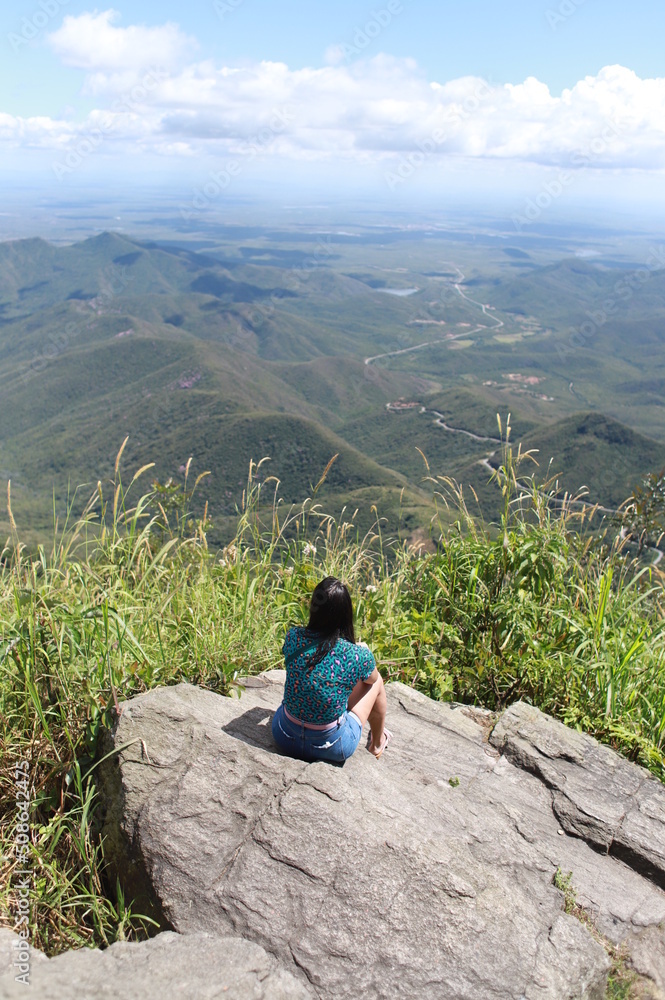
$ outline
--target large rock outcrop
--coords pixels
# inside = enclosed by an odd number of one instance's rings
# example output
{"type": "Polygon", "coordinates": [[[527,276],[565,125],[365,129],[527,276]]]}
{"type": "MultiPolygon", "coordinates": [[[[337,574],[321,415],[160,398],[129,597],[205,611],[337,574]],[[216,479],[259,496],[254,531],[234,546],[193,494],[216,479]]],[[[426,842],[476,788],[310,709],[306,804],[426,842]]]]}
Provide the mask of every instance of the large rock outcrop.
{"type": "Polygon", "coordinates": [[[553,811],[566,832],[582,839],[601,852],[621,858],[632,868],[665,890],[665,788],[645,771],[627,762],[611,750],[598,744],[594,739],[564,726],[530,706],[519,703],[504,713],[492,734],[491,742],[511,761],[534,774],[551,790],[553,811]]]}
{"type": "Polygon", "coordinates": [[[479,1000],[602,1000],[609,964],[606,951],[584,923],[564,911],[563,894],[552,884],[557,871],[571,872],[578,899],[604,936],[621,946],[651,983],[652,996],[664,995],[663,966],[665,788],[642,770],[524,704],[513,705],[495,725],[487,712],[435,703],[400,684],[388,685],[389,718],[395,738],[379,762],[361,748],[342,768],[323,763],[306,764],[280,755],[272,743],[269,720],[282,695],[283,673],[271,672],[248,681],[242,699],[227,699],[189,685],[153,690],[125,704],[103,752],[116,751],[99,767],[106,810],[106,854],[141,909],[183,935],[235,936],[260,946],[313,997],[479,1000]]]}
{"type": "Polygon", "coordinates": [[[256,944],[234,937],[218,937],[204,934],[184,935],[165,932],[146,942],[136,943],[119,942],[104,951],[84,948],[67,952],[49,960],[38,951],[31,951],[29,983],[15,981],[14,956],[19,939],[11,931],[0,929],[0,1000],[104,1000],[223,1000],[312,1000],[312,992],[287,972],[277,967],[275,960],[256,944]]]}

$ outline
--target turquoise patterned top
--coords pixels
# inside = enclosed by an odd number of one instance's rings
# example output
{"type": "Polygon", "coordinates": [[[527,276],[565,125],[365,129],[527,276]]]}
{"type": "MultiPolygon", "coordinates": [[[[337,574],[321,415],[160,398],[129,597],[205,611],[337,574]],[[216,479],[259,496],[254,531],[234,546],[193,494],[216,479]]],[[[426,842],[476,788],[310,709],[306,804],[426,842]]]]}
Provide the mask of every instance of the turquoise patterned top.
{"type": "Polygon", "coordinates": [[[287,633],[282,651],[286,659],[297,650],[303,650],[286,668],[287,674],[284,695],[284,705],[291,714],[301,721],[321,725],[333,722],[347,710],[348,697],[357,682],[368,678],[375,669],[375,658],[369,649],[340,638],[333,649],[317,664],[310,670],[307,665],[308,658],[316,652],[316,647],[308,650],[313,638],[302,627],[293,627],[287,633]]]}

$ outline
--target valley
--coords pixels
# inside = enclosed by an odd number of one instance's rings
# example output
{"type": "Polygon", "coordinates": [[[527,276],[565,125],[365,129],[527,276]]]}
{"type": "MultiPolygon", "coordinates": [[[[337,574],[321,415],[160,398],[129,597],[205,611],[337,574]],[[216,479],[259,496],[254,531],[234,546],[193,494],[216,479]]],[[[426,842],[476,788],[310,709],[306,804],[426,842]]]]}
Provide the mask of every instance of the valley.
{"type": "MultiPolygon", "coordinates": [[[[252,461],[263,462],[259,475],[278,484],[287,505],[310,497],[330,459],[337,456],[316,496],[334,514],[357,509],[358,530],[368,530],[377,511],[392,531],[407,537],[427,527],[433,476],[451,477],[474,490],[487,521],[498,516],[498,490],[487,482],[501,454],[497,416],[511,416],[512,440],[531,453],[529,472],[573,495],[585,488],[588,500],[615,509],[645,474],[665,466],[664,390],[665,272],[651,243],[609,234],[507,234],[489,226],[454,229],[449,223],[348,223],[325,227],[218,225],[202,218],[192,223],[151,222],[149,238],[109,231],[72,243],[33,238],[0,242],[0,489],[10,482],[14,516],[32,541],[46,538],[71,501],[80,507],[93,485],[111,474],[116,453],[126,436],[125,462],[129,470],[154,461],[154,478],[178,481],[191,455],[194,472],[211,471],[200,489],[200,503],[208,501],[218,545],[229,535],[252,461]]],[[[10,525],[3,513],[0,528],[7,535],[10,525]]]]}

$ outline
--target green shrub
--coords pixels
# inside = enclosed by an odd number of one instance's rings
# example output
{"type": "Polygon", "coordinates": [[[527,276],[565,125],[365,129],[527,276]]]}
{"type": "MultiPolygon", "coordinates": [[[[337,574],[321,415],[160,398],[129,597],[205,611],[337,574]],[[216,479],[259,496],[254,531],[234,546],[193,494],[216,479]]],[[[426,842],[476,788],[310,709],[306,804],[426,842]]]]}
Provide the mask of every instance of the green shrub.
{"type": "Polygon", "coordinates": [[[146,933],[147,925],[115,885],[107,885],[97,824],[94,762],[99,728],[110,722],[114,705],[152,687],[187,680],[226,695],[233,692],[241,675],[281,666],[282,639],[289,623],[304,620],[312,587],[326,573],[344,578],[354,594],[359,635],[371,646],[385,679],[399,679],[438,699],[480,704],[498,710],[521,698],[614,746],[664,779],[665,716],[663,582],[657,571],[631,558],[622,537],[588,532],[589,512],[573,503],[556,504],[554,496],[521,477],[519,469],[528,456],[513,453],[507,440],[501,466],[494,478],[504,500],[501,523],[487,526],[468,510],[462,490],[444,477],[430,477],[434,487],[433,552],[386,540],[377,511],[374,530],[361,537],[353,515],[336,521],[321,510],[316,494],[296,508],[281,503],[276,480],[260,481],[252,464],[234,542],[215,554],[207,548],[208,514],[197,520],[188,513],[195,487],[188,486],[189,465],[182,484],[157,484],[133,501],[148,465],[123,486],[119,454],[113,483],[98,486],[79,520],[56,532],[51,550],[28,554],[14,528],[0,567],[0,840],[2,855],[0,922],[12,923],[16,763],[28,761],[32,796],[29,860],[34,876],[32,943],[51,953],[80,944],[99,944],[146,933]]]}

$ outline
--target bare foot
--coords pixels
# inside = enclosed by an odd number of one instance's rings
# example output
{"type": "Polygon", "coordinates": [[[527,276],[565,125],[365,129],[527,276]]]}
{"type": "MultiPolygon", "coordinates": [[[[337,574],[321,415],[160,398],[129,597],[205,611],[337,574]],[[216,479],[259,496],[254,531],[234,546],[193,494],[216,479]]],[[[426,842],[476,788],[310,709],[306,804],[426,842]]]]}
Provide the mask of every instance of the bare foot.
{"type": "Polygon", "coordinates": [[[377,749],[374,746],[373,737],[371,731],[368,738],[367,749],[370,753],[378,759],[382,754],[393,736],[392,732],[386,729],[384,729],[383,735],[380,744],[377,749]]]}

